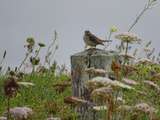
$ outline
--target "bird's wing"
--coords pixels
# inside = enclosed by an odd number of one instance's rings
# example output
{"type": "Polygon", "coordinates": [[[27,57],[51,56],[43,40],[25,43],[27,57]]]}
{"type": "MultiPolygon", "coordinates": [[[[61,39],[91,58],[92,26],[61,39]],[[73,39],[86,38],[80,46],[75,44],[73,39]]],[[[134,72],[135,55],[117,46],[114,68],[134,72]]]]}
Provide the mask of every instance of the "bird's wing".
{"type": "Polygon", "coordinates": [[[107,41],[103,40],[102,40],[95,36],[94,34],[90,33],[90,37],[89,35],[90,39],[91,40],[97,44],[104,44],[102,43],[107,41]]]}

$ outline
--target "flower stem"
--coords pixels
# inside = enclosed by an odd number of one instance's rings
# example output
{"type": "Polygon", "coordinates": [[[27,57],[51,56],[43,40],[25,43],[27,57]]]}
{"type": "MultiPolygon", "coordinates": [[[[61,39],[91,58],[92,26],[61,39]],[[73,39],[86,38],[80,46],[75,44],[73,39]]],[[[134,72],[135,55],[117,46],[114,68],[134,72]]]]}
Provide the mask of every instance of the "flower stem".
{"type": "Polygon", "coordinates": [[[7,120],[11,119],[10,118],[10,99],[11,98],[7,97],[7,120]]]}
{"type": "Polygon", "coordinates": [[[19,67],[18,66],[18,70],[19,72],[22,66],[25,62],[29,56],[30,54],[31,53],[26,53],[26,55],[24,59],[21,63],[19,67]]]}

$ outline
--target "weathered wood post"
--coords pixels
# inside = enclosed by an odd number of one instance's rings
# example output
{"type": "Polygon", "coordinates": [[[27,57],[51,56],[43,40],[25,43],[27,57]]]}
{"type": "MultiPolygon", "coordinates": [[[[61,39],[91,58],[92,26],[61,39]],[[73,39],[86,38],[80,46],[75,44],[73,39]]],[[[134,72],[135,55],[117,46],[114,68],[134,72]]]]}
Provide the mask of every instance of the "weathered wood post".
{"type": "MultiPolygon", "coordinates": [[[[85,69],[92,67],[107,70],[105,71],[110,71],[111,67],[112,60],[114,59],[118,59],[118,55],[116,52],[112,51],[107,51],[99,49],[93,48],[75,54],[71,56],[71,64],[72,82],[72,95],[78,97],[79,97],[86,100],[90,100],[90,94],[86,87],[85,86],[85,81],[91,79],[93,76],[90,75],[85,72],[85,69]]],[[[96,120],[96,114],[92,111],[88,111],[88,107],[86,106],[82,106],[82,107],[78,109],[78,111],[80,114],[80,120],[96,120]]]]}

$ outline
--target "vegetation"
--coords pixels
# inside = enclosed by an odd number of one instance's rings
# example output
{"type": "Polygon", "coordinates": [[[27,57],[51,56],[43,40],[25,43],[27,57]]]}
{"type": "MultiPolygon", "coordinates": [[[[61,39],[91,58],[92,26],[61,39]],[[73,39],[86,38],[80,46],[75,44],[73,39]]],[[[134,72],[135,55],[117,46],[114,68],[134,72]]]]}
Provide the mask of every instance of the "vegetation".
{"type": "MultiPolygon", "coordinates": [[[[0,111],[0,116],[5,116],[9,120],[15,119],[20,120],[43,120],[55,117],[65,120],[77,120],[79,116],[75,109],[86,103],[92,106],[92,110],[95,110],[100,118],[104,120],[160,120],[160,55],[154,55],[155,49],[151,47],[152,43],[151,41],[145,44],[142,52],[145,54],[145,58],[138,58],[138,47],[133,51],[130,50],[130,45],[141,44],[142,40],[136,35],[130,32],[145,12],[156,4],[156,0],[148,0],[148,1],[143,10],[130,27],[128,31],[120,34],[116,34],[115,38],[120,40],[121,44],[116,46],[115,51],[119,52],[120,61],[113,60],[111,67],[111,73],[107,71],[100,69],[88,68],[85,72],[95,74],[96,77],[86,82],[86,85],[91,93],[91,99],[94,101],[87,101],[83,99],[72,96],[71,81],[71,73],[66,69],[65,65],[59,66],[53,58],[58,48],[57,39],[57,32],[55,31],[54,38],[50,45],[49,44],[45,57],[44,55],[45,62],[42,64],[39,54],[46,45],[42,43],[36,43],[33,37],[27,38],[25,47],[26,53],[24,58],[18,67],[14,69],[9,68],[4,72],[3,66],[7,53],[5,50],[1,61],[0,62],[0,111]],[[105,75],[104,74],[112,74],[112,77],[100,77],[105,75]],[[28,65],[30,66],[28,70],[28,65]]],[[[110,30],[108,39],[110,40],[113,34],[117,32],[117,29],[114,25],[110,30]]],[[[108,49],[106,45],[104,49],[108,49]]]]}

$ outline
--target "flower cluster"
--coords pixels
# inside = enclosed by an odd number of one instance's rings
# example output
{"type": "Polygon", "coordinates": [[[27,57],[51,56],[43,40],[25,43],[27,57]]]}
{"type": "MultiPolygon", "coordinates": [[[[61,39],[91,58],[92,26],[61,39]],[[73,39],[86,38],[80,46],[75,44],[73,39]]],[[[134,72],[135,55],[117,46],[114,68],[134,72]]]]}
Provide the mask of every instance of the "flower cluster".
{"type": "Polygon", "coordinates": [[[13,77],[9,78],[8,78],[4,84],[4,88],[5,96],[10,97],[14,97],[16,94],[19,88],[19,86],[16,81],[13,77]]]}
{"type": "Polygon", "coordinates": [[[115,38],[121,40],[121,41],[131,43],[136,42],[140,42],[141,40],[136,34],[128,32],[123,32],[125,33],[122,33],[115,35],[115,38]]]}

